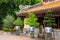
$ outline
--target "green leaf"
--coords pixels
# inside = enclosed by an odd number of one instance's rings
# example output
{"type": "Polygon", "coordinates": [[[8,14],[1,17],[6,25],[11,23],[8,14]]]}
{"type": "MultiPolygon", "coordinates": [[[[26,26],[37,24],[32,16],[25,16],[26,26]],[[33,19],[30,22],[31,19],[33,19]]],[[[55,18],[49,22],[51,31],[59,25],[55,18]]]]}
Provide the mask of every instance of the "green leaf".
{"type": "Polygon", "coordinates": [[[34,27],[39,26],[39,23],[36,21],[38,20],[35,15],[36,14],[30,13],[29,12],[29,16],[30,17],[26,18],[25,24],[32,26],[36,26],[34,27]]]}
{"type": "Polygon", "coordinates": [[[23,22],[20,17],[16,17],[18,18],[13,22],[14,25],[21,26],[23,25],[23,22]]]}
{"type": "Polygon", "coordinates": [[[48,27],[56,26],[55,22],[55,18],[53,17],[52,16],[52,11],[50,10],[48,10],[45,16],[43,21],[45,25],[46,24],[48,27]]]}

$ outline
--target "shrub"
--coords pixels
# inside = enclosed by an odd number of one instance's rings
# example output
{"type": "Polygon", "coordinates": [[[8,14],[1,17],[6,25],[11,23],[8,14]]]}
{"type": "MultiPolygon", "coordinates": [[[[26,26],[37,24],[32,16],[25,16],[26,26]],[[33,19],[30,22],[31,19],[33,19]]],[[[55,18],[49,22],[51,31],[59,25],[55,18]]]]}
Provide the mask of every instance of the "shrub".
{"type": "Polygon", "coordinates": [[[3,30],[9,29],[13,27],[13,22],[15,18],[11,15],[7,14],[8,15],[4,18],[3,18],[2,22],[3,20],[3,30]]]}

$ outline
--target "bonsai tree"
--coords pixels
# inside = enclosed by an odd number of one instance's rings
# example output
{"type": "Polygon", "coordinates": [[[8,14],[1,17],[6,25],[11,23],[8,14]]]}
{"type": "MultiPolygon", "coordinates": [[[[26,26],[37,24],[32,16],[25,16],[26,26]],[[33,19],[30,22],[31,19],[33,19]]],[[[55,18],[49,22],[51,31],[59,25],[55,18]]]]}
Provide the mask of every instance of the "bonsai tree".
{"type": "Polygon", "coordinates": [[[2,23],[3,21],[3,30],[7,30],[8,32],[8,30],[13,28],[13,22],[15,18],[11,15],[7,14],[7,15],[4,19],[3,17],[2,23]]]}
{"type": "Polygon", "coordinates": [[[37,22],[37,20],[36,16],[32,13],[30,13],[28,14],[28,18],[26,18],[26,20],[25,24],[30,25],[32,28],[32,26],[36,27],[40,24],[37,22]]]}
{"type": "Polygon", "coordinates": [[[52,17],[52,11],[50,10],[48,10],[44,18],[43,23],[46,25],[44,26],[51,27],[56,26],[55,19],[56,18],[52,17]]]}
{"type": "Polygon", "coordinates": [[[48,34],[45,36],[45,40],[51,40],[52,38],[52,33],[51,35],[52,29],[53,28],[51,27],[56,26],[55,19],[56,18],[52,17],[52,11],[50,10],[48,10],[44,18],[44,21],[43,21],[46,27],[45,28],[45,32],[48,34]],[[48,38],[48,36],[49,36],[49,37],[48,38]]]}
{"type": "Polygon", "coordinates": [[[22,26],[23,25],[22,21],[23,22],[20,17],[16,17],[18,18],[12,23],[17,26],[22,26]]]}
{"type": "Polygon", "coordinates": [[[23,26],[23,22],[20,17],[16,17],[18,18],[12,23],[16,26],[19,26],[21,30],[22,31],[23,31],[23,27],[21,26],[23,26]]]}
{"type": "MultiPolygon", "coordinates": [[[[26,20],[25,24],[32,26],[30,27],[35,27],[39,26],[39,22],[38,24],[37,19],[36,17],[33,13],[29,13],[28,15],[28,19],[27,17],[26,20]]],[[[30,31],[31,38],[34,38],[34,31],[30,31]]]]}

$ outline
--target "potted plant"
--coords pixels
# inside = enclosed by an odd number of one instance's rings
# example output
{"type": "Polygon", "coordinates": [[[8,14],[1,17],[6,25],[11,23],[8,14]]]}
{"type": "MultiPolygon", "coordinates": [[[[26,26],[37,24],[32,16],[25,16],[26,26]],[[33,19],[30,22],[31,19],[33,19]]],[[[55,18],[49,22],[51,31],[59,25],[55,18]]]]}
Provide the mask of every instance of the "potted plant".
{"type": "Polygon", "coordinates": [[[36,16],[32,13],[30,13],[28,14],[28,18],[26,18],[26,20],[25,24],[30,25],[30,29],[31,33],[30,32],[32,39],[34,36],[34,28],[38,26],[39,24],[37,21],[37,20],[36,16]]]}
{"type": "Polygon", "coordinates": [[[18,18],[12,23],[14,24],[16,29],[18,33],[19,34],[21,28],[23,24],[23,22],[20,17],[16,17],[18,18]],[[19,32],[18,32],[18,31],[19,31],[19,32]]]}
{"type": "Polygon", "coordinates": [[[52,17],[52,11],[50,10],[48,10],[44,18],[43,22],[45,25],[45,26],[50,28],[54,26],[56,26],[55,19],[56,18],[52,17]]]}
{"type": "Polygon", "coordinates": [[[11,15],[7,14],[7,15],[4,19],[3,17],[2,23],[3,21],[3,31],[10,31],[10,32],[16,29],[12,28],[14,27],[13,24],[13,22],[15,18],[11,15]]]}
{"type": "MultiPolygon", "coordinates": [[[[49,34],[51,39],[51,37],[52,27],[56,26],[55,19],[52,15],[52,11],[50,10],[48,10],[44,18],[43,22],[45,25],[45,31],[49,37],[49,34]]],[[[46,38],[46,40],[47,40],[47,39],[46,38]]]]}

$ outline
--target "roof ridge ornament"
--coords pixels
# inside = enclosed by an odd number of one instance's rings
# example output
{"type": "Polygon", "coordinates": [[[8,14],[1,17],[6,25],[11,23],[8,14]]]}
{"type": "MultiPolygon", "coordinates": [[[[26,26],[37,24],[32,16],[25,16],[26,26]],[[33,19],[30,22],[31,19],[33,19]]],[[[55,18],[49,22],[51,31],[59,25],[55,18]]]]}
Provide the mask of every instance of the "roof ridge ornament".
{"type": "Polygon", "coordinates": [[[28,9],[32,7],[31,5],[24,5],[26,6],[22,5],[19,5],[19,9],[22,11],[28,9]]]}

